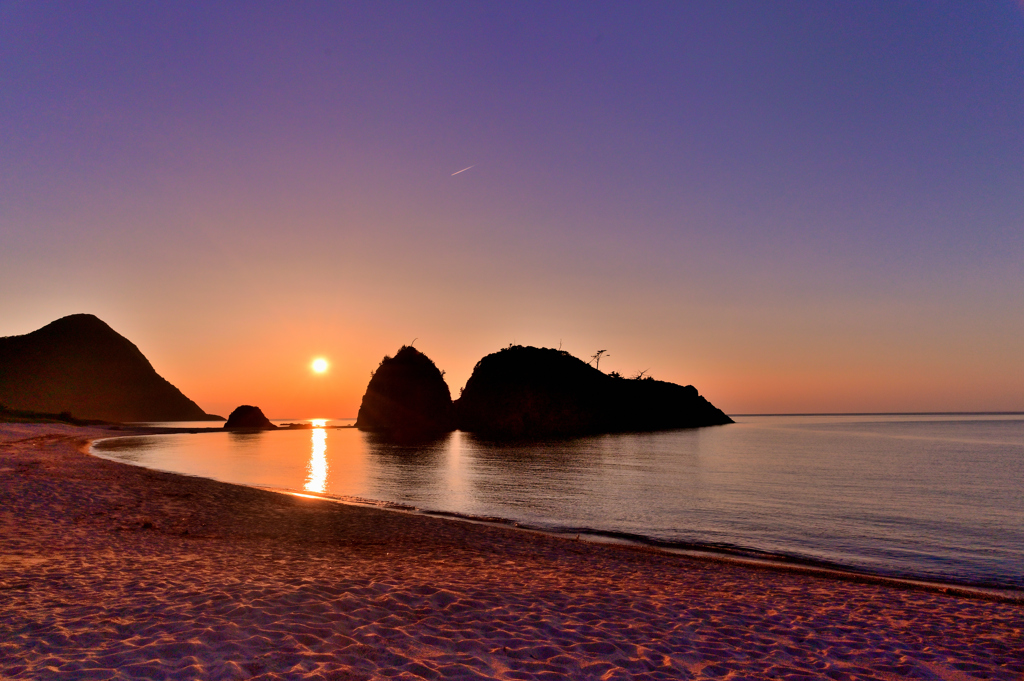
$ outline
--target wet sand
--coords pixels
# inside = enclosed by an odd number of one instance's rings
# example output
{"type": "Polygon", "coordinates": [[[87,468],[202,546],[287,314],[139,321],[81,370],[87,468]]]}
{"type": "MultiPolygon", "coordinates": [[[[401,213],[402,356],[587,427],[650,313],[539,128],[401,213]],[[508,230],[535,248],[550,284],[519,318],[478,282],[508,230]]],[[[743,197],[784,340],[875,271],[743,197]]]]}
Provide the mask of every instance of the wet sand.
{"type": "Polygon", "coordinates": [[[417,679],[649,678],[1024,679],[1024,605],[689,558],[648,550],[579,542],[506,528],[327,502],[142,469],[83,454],[89,439],[112,435],[99,429],[52,425],[0,424],[0,678],[234,678],[417,679]]]}

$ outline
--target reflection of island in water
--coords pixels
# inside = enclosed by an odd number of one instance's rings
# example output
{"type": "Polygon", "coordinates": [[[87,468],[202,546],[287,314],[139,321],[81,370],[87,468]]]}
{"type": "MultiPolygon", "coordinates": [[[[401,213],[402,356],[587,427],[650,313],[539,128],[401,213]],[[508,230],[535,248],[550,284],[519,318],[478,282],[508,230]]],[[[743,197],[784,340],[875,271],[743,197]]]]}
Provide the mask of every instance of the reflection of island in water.
{"type": "MultiPolygon", "coordinates": [[[[419,500],[422,496],[441,499],[437,491],[453,487],[449,478],[452,450],[459,433],[444,433],[427,438],[397,439],[387,434],[374,432],[352,433],[360,444],[355,444],[349,435],[332,429],[336,435],[328,454],[328,431],[325,420],[311,420],[308,457],[303,462],[302,491],[316,494],[331,494],[333,488],[351,489],[351,484],[358,478],[365,487],[356,496],[340,495],[356,501],[366,501],[380,497],[397,497],[390,500],[400,502],[419,500]],[[358,471],[351,470],[354,459],[359,460],[358,471]]],[[[259,443],[260,431],[229,431],[230,438],[251,438],[246,444],[251,447],[274,447],[269,443],[259,443]]]]}
{"type": "Polygon", "coordinates": [[[625,378],[615,374],[606,374],[566,352],[556,349],[510,346],[479,361],[460,398],[453,403],[442,373],[431,360],[414,348],[404,345],[394,358],[385,356],[366,389],[356,427],[404,440],[433,437],[457,429],[494,439],[531,439],[622,432],[638,432],[728,424],[734,421],[702,397],[693,386],[683,386],[650,378],[625,378]]]}
{"type": "Polygon", "coordinates": [[[394,501],[416,505],[425,500],[434,506],[441,504],[446,489],[459,483],[451,479],[451,463],[452,447],[456,446],[458,433],[447,433],[429,438],[397,438],[390,434],[369,432],[362,434],[367,459],[366,482],[370,496],[376,498],[386,495],[393,496],[394,501]]]}

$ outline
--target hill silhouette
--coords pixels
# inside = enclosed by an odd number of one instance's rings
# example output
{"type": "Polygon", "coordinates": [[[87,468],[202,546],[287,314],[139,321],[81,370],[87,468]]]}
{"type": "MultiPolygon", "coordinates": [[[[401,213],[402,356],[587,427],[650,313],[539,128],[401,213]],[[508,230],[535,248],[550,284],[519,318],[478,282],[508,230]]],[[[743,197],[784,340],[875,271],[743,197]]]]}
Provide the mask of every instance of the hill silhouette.
{"type": "Polygon", "coordinates": [[[241,405],[231,412],[224,426],[227,429],[276,429],[277,427],[267,418],[259,407],[250,405],[241,405]]]}
{"type": "Polygon", "coordinates": [[[95,316],[88,314],[75,314],[57,320],[29,334],[0,338],[0,403],[13,409],[55,413],[69,413],[80,419],[96,419],[125,422],[147,421],[223,420],[220,416],[209,415],[158,374],[137,347],[95,316]]]}
{"type": "Polygon", "coordinates": [[[698,394],[697,388],[649,379],[629,379],[606,374],[564,351],[535,347],[511,346],[485,357],[478,362],[459,400],[455,403],[456,423],[459,429],[495,438],[522,438],[557,437],[600,433],[685,428],[732,423],[730,418],[698,394]]]}
{"type": "Polygon", "coordinates": [[[411,346],[402,346],[393,358],[386,356],[372,376],[365,393],[357,416],[356,427],[361,430],[381,432],[399,437],[419,437],[453,430],[451,394],[442,373],[428,357],[411,346]]]}

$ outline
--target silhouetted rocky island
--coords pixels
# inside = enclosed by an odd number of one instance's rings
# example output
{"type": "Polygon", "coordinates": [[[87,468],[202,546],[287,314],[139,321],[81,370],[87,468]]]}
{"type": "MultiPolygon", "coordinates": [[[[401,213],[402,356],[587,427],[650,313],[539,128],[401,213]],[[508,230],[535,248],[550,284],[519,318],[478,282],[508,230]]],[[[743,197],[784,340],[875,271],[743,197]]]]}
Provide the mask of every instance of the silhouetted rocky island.
{"type": "Polygon", "coordinates": [[[95,316],[88,314],[75,314],[55,321],[29,334],[0,338],[0,402],[11,409],[73,415],[79,419],[94,419],[123,422],[223,420],[221,416],[209,415],[158,374],[137,347],[95,316]]]}
{"type": "Polygon", "coordinates": [[[241,405],[231,412],[224,426],[227,429],[276,429],[277,427],[267,418],[259,407],[250,405],[241,405]]]}
{"type": "Polygon", "coordinates": [[[512,346],[480,359],[455,406],[456,422],[459,429],[494,438],[530,438],[697,427],[733,423],[730,418],[699,395],[696,388],[645,378],[630,379],[604,373],[564,351],[534,347],[512,346]]]}
{"type": "Polygon", "coordinates": [[[453,431],[451,394],[442,373],[428,357],[411,346],[402,346],[393,358],[386,356],[372,376],[365,393],[357,416],[356,427],[361,430],[379,432],[398,437],[419,437],[453,431]]]}
{"type": "Polygon", "coordinates": [[[500,439],[557,437],[616,432],[688,428],[733,423],[730,418],[698,394],[697,388],[644,378],[628,378],[606,374],[564,351],[515,345],[480,359],[460,398],[453,403],[442,374],[430,359],[411,346],[403,346],[394,358],[385,357],[369,383],[358,414],[356,425],[361,430],[385,433],[397,437],[419,437],[447,432],[456,429],[500,439]]]}

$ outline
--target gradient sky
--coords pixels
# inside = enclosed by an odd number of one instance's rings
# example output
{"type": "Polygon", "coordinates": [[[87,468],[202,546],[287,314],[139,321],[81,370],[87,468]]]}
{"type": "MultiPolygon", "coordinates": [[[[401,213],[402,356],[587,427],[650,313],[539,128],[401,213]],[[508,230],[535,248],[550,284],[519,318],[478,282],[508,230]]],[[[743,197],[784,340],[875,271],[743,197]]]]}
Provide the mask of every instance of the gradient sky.
{"type": "Polygon", "coordinates": [[[354,416],[371,372],[383,356],[412,341],[439,365],[456,397],[479,357],[513,343],[563,348],[581,357],[607,348],[601,368],[693,385],[727,413],[873,411],[1024,410],[1024,5],[1018,2],[516,3],[65,3],[0,1],[0,335],[24,334],[66,314],[91,311],[139,346],[158,371],[208,411],[225,414],[240,403],[259,404],[271,417],[354,416]],[[333,363],[323,376],[308,368],[317,355],[333,363]]]}

